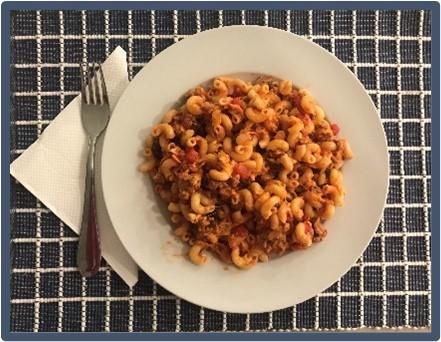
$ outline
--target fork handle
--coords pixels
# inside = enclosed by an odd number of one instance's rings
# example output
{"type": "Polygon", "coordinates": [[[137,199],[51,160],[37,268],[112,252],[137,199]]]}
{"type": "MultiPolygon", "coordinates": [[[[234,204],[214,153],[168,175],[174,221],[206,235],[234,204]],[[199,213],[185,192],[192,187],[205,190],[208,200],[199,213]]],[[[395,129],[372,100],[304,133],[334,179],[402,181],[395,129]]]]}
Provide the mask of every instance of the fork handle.
{"type": "Polygon", "coordinates": [[[89,139],[88,150],[88,156],[86,170],[86,183],[81,228],[77,256],[77,265],[82,276],[91,276],[97,273],[99,269],[101,260],[101,250],[99,234],[99,229],[96,217],[96,204],[94,171],[95,167],[94,159],[95,155],[95,151],[96,139],[89,139]]]}

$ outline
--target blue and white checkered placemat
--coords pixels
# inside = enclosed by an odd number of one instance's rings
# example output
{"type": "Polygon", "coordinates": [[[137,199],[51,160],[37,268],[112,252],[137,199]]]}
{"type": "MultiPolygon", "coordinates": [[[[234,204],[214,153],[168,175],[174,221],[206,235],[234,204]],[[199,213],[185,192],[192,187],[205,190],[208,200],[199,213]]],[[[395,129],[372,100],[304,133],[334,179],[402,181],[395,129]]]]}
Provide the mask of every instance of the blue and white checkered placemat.
{"type": "Polygon", "coordinates": [[[287,309],[270,313],[246,315],[217,312],[190,304],[167,292],[141,272],[139,284],[130,290],[105,263],[96,277],[89,279],[80,278],[75,266],[76,236],[32,195],[11,178],[11,331],[256,331],[345,330],[366,327],[390,328],[405,327],[423,328],[431,326],[430,280],[431,276],[430,242],[431,178],[431,14],[427,11],[228,11],[161,11],[19,11],[12,14],[11,31],[12,110],[11,115],[11,162],[36,140],[43,130],[80,89],[79,64],[83,62],[102,62],[118,44],[128,52],[129,74],[131,78],[155,55],[182,38],[206,29],[233,24],[267,25],[300,34],[328,49],[347,65],[364,84],[381,114],[389,146],[391,176],[389,194],[383,218],[371,243],[363,255],[345,276],[326,291],[303,303],[287,309]]]}

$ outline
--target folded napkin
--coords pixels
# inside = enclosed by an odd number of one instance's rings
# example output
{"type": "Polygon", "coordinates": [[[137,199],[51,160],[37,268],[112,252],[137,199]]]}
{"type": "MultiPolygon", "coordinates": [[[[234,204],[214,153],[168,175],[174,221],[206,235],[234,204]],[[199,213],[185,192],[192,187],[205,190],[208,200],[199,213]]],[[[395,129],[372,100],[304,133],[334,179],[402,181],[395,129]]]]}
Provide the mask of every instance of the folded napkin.
{"type": "MultiPolygon", "coordinates": [[[[43,132],[39,138],[10,165],[10,173],[14,177],[68,226],[78,234],[80,229],[84,197],[87,150],[87,138],[81,122],[81,99],[78,95],[51,123],[43,132]]],[[[112,225],[104,203],[100,177],[101,171],[101,158],[103,134],[97,142],[96,157],[96,182],[97,216],[100,231],[102,254],[105,259],[130,287],[138,281],[138,268],[121,243],[112,225]]],[[[126,52],[118,46],[102,65],[110,102],[110,108],[112,111],[128,83],[126,52]]]]}

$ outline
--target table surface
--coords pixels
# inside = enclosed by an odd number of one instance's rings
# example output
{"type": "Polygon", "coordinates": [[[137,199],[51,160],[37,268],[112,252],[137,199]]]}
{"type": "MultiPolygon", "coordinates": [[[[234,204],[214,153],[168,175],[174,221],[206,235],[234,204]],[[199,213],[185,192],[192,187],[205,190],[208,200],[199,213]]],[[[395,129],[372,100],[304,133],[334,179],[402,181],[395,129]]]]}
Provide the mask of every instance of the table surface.
{"type": "Polygon", "coordinates": [[[248,315],[228,314],[202,308],[179,299],[162,288],[141,271],[138,284],[130,289],[104,262],[98,275],[90,279],[81,278],[76,270],[75,259],[77,236],[23,187],[11,177],[11,331],[269,331],[330,330],[334,331],[402,328],[428,330],[431,325],[431,262],[430,257],[431,171],[431,13],[427,11],[306,11],[295,10],[275,11],[113,11],[17,11],[12,14],[11,23],[11,161],[18,157],[41,133],[62,108],[78,94],[80,89],[79,66],[81,62],[102,62],[116,46],[121,46],[128,52],[129,78],[133,77],[152,57],[179,40],[203,30],[226,25],[243,24],[267,25],[300,34],[327,49],[347,65],[362,82],[378,108],[387,137],[391,171],[389,192],[383,218],[370,245],[349,272],[327,290],[306,302],[276,312],[248,315]]]}

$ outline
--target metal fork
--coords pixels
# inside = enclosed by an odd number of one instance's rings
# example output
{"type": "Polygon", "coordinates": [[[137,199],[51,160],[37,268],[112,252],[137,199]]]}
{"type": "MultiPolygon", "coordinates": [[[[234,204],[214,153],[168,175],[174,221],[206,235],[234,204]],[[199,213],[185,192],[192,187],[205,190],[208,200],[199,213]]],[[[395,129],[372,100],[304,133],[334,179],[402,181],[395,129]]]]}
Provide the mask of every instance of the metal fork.
{"type": "Polygon", "coordinates": [[[99,232],[99,228],[96,217],[95,174],[95,146],[98,138],[106,127],[109,120],[110,114],[109,102],[103,74],[101,66],[94,63],[91,69],[87,71],[85,77],[81,76],[81,96],[82,100],[81,111],[82,124],[88,136],[88,153],[86,173],[84,202],[80,235],[77,256],[77,263],[80,273],[84,276],[91,276],[98,272],[101,260],[101,250],[99,232]]]}

